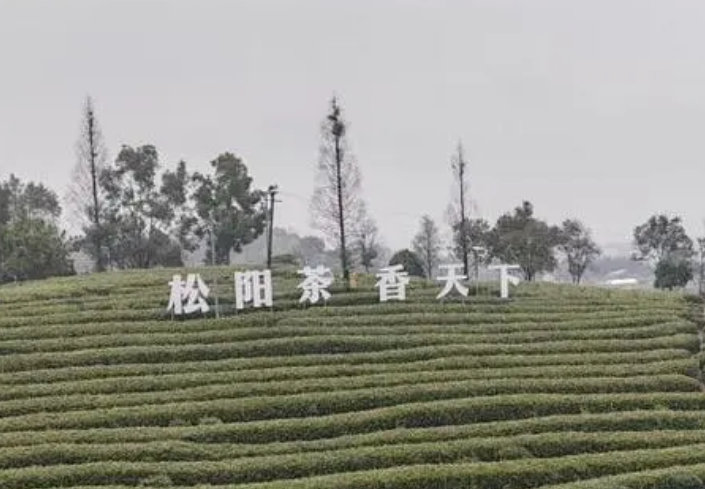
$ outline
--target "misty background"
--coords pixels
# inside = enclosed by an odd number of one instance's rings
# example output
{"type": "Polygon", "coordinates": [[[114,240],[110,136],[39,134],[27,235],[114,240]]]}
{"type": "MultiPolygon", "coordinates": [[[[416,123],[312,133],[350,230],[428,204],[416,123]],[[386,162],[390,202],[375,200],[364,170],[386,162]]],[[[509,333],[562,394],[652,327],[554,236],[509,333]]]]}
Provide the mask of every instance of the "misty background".
{"type": "Polygon", "coordinates": [[[430,213],[448,234],[445,212],[451,196],[450,158],[459,139],[466,151],[474,216],[493,220],[527,199],[533,203],[538,217],[556,223],[569,216],[584,220],[607,255],[628,253],[633,228],[655,212],[682,215],[689,233],[704,234],[700,166],[705,157],[701,133],[705,120],[704,4],[696,1],[518,1],[287,1],[67,0],[62,1],[0,0],[0,178],[10,174],[49,185],[61,194],[70,181],[83,100],[92,95],[111,159],[123,145],[155,144],[166,166],[185,160],[194,169],[204,169],[222,151],[232,151],[244,159],[257,187],[277,183],[281,190],[275,226],[311,235],[308,210],[318,153],[320,123],[332,94],[339,96],[350,124],[348,138],[363,175],[363,194],[389,249],[408,247],[423,213],[430,213]]]}

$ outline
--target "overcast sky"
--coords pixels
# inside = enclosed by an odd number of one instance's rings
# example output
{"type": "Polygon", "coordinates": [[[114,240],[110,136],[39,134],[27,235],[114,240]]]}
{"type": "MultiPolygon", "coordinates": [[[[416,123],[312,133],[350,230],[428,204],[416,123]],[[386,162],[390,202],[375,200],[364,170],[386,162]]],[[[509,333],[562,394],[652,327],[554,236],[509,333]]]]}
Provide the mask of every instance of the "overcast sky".
{"type": "Polygon", "coordinates": [[[408,246],[422,214],[429,213],[442,223],[451,192],[450,156],[461,138],[470,162],[471,192],[481,216],[493,220],[525,199],[534,203],[537,215],[554,223],[577,216],[592,228],[599,242],[629,241],[633,227],[657,211],[683,215],[693,236],[703,234],[705,165],[705,2],[680,0],[503,0],[347,0],[189,0],[0,0],[0,179],[10,174],[44,182],[62,194],[69,180],[83,101],[91,94],[113,159],[122,144],[155,144],[165,166],[182,159],[202,171],[220,152],[233,151],[244,159],[260,188],[276,182],[282,190],[276,225],[309,231],[308,202],[313,188],[320,124],[333,92],[339,96],[350,124],[350,142],[362,172],[364,194],[389,246],[408,246]]]}

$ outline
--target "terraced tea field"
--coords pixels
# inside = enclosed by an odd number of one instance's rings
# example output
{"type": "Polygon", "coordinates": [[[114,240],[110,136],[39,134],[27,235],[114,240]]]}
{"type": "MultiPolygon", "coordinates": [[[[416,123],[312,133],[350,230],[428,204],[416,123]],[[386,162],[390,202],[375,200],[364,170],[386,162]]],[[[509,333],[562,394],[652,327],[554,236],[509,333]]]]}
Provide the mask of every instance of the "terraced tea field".
{"type": "Polygon", "coordinates": [[[219,271],[219,300],[227,317],[171,321],[164,313],[171,271],[113,274],[0,287],[0,489],[174,487],[271,489],[414,488],[579,488],[650,487],[664,475],[685,472],[705,478],[705,395],[700,379],[702,306],[676,294],[614,291],[572,287],[521,285],[507,303],[486,294],[461,302],[436,303],[437,286],[412,285],[407,303],[378,304],[372,281],[350,294],[337,293],[327,307],[297,308],[296,276],[275,276],[275,310],[232,314],[232,271],[219,271]]]}

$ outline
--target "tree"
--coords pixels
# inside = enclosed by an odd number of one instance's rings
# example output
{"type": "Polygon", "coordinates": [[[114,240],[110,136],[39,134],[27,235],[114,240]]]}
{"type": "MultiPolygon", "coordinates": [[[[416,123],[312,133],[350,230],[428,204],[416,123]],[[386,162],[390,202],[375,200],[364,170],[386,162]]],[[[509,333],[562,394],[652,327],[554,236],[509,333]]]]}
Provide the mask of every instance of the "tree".
{"type": "Polygon", "coordinates": [[[560,233],[560,243],[557,248],[565,255],[568,262],[568,271],[572,278],[573,284],[579,284],[584,273],[589,265],[601,254],[601,250],[593,240],[590,231],[580,221],[573,219],[563,221],[560,233]]]}
{"type": "Polygon", "coordinates": [[[533,205],[525,200],[520,207],[515,208],[514,213],[502,215],[497,221],[492,233],[492,254],[507,263],[512,263],[520,266],[525,280],[533,281],[537,273],[554,270],[557,264],[554,252],[554,248],[560,243],[560,229],[554,226],[549,226],[546,222],[536,219],[534,215],[533,205]]]}
{"type": "Polygon", "coordinates": [[[73,269],[69,257],[69,246],[65,233],[59,230],[56,224],[40,219],[25,218],[14,222],[6,227],[0,247],[4,249],[2,267],[2,271],[6,278],[12,277],[21,280],[41,279],[53,276],[60,276],[73,274],[73,269]]]}
{"type": "Polygon", "coordinates": [[[368,274],[374,261],[379,255],[378,229],[374,220],[368,213],[365,205],[362,202],[360,205],[359,216],[356,226],[354,227],[355,239],[354,246],[359,258],[360,263],[368,274]]]}
{"type": "Polygon", "coordinates": [[[676,257],[669,257],[660,260],[656,266],[654,287],[661,289],[666,289],[671,290],[676,287],[685,287],[693,278],[693,274],[692,263],[688,260],[676,257]]]}
{"type": "Polygon", "coordinates": [[[300,238],[297,253],[304,265],[311,265],[320,261],[321,261],[325,253],[325,243],[321,238],[313,236],[305,236],[300,238]]]}
{"type": "Polygon", "coordinates": [[[469,276],[469,258],[471,246],[469,227],[468,214],[470,207],[467,176],[467,163],[465,159],[463,148],[460,142],[457,147],[457,151],[454,155],[451,162],[454,183],[457,189],[457,196],[451,206],[451,226],[455,236],[454,240],[458,243],[458,254],[463,263],[464,276],[469,276]]]}
{"type": "Polygon", "coordinates": [[[423,263],[420,257],[412,251],[408,249],[404,249],[395,253],[389,261],[390,266],[401,264],[406,272],[411,276],[421,277],[421,278],[425,277],[425,273],[423,263]]]}
{"type": "Polygon", "coordinates": [[[61,209],[56,193],[40,184],[29,183],[25,184],[12,174],[7,181],[0,183],[0,277],[3,281],[8,280],[38,279],[52,276],[73,274],[73,269],[69,259],[69,244],[64,232],[60,231],[57,224],[61,209]]]}
{"type": "Polygon", "coordinates": [[[698,249],[698,257],[696,266],[698,274],[698,293],[702,296],[705,291],[705,237],[701,237],[697,239],[698,249]]]}
{"type": "Polygon", "coordinates": [[[432,279],[434,272],[438,265],[441,251],[441,241],[438,229],[432,218],[427,215],[421,217],[420,228],[413,241],[412,245],[413,251],[421,258],[427,279],[432,279]]]}
{"type": "Polygon", "coordinates": [[[89,238],[96,264],[97,271],[105,271],[106,257],[104,251],[104,235],[101,225],[102,202],[104,197],[99,182],[100,175],[107,166],[107,152],[91,98],[86,97],[80,129],[80,135],[75,148],[77,159],[73,172],[71,183],[69,189],[69,200],[74,208],[74,214],[89,238]]]}
{"type": "Polygon", "coordinates": [[[637,226],[634,230],[634,242],[640,258],[658,263],[662,260],[677,256],[681,258],[690,258],[693,253],[693,242],[688,236],[682,224],[681,218],[677,216],[672,218],[662,214],[651,216],[644,224],[637,226]]]}
{"type": "Polygon", "coordinates": [[[124,145],[114,164],[102,172],[100,182],[105,198],[101,224],[111,262],[119,268],[148,268],[159,265],[166,266],[181,266],[181,248],[174,236],[177,232],[176,217],[182,211],[185,200],[185,188],[187,175],[185,163],[181,162],[175,172],[167,171],[162,174],[162,185],[158,186],[157,177],[160,166],[158,152],[154,146],[146,145],[135,148],[124,145]]]}
{"type": "Polygon", "coordinates": [[[344,287],[350,288],[349,235],[355,224],[355,219],[359,215],[361,178],[358,167],[350,152],[347,140],[347,123],[343,117],[341,108],[335,96],[331,102],[330,110],[321,127],[321,141],[319,156],[317,180],[310,206],[313,227],[322,231],[333,247],[339,251],[344,287]]]}
{"type": "Polygon", "coordinates": [[[465,228],[465,232],[461,234],[460,223],[453,229],[454,246],[452,250],[453,254],[458,258],[462,258],[463,250],[463,235],[466,243],[470,244],[469,254],[472,258],[472,262],[476,275],[479,273],[479,266],[483,263],[489,263],[493,257],[492,252],[492,226],[484,219],[479,218],[475,219],[468,219],[465,228]]]}
{"type": "Polygon", "coordinates": [[[243,161],[232,153],[225,152],[212,161],[213,175],[195,173],[192,178],[190,199],[193,205],[193,210],[181,220],[181,240],[193,247],[194,241],[206,239],[208,245],[206,261],[211,263],[211,248],[215,248],[215,263],[220,264],[229,264],[231,251],[238,253],[242,251],[243,247],[258,238],[264,231],[267,221],[266,192],[252,188],[252,180],[243,161]],[[211,232],[213,241],[211,247],[211,232]]]}
{"type": "Polygon", "coordinates": [[[693,242],[688,236],[679,216],[670,218],[665,214],[653,215],[644,223],[634,228],[634,243],[637,249],[637,258],[648,261],[655,265],[655,288],[671,288],[685,286],[693,277],[693,268],[690,260],[694,254],[693,242]]]}

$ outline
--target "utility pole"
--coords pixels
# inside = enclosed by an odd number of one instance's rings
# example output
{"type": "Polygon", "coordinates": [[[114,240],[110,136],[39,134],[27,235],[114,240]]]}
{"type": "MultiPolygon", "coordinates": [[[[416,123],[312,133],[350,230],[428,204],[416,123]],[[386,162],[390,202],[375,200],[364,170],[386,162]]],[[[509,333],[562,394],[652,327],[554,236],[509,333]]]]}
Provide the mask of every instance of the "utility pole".
{"type": "Polygon", "coordinates": [[[267,244],[267,269],[271,269],[272,261],[273,236],[273,232],[274,212],[275,202],[279,202],[275,198],[279,188],[275,185],[270,185],[268,189],[269,199],[268,239],[267,244]]]}
{"type": "Polygon", "coordinates": [[[473,246],[472,248],[474,255],[475,280],[476,288],[476,296],[480,297],[479,296],[480,287],[479,284],[479,264],[480,258],[485,258],[487,251],[487,249],[481,246],[473,246]]]}
{"type": "Polygon", "coordinates": [[[213,289],[215,301],[215,311],[216,319],[220,319],[219,302],[218,293],[217,272],[216,268],[215,239],[214,226],[212,222],[208,227],[209,235],[210,246],[211,256],[211,265],[213,268],[213,273],[214,285],[213,289]]]}

